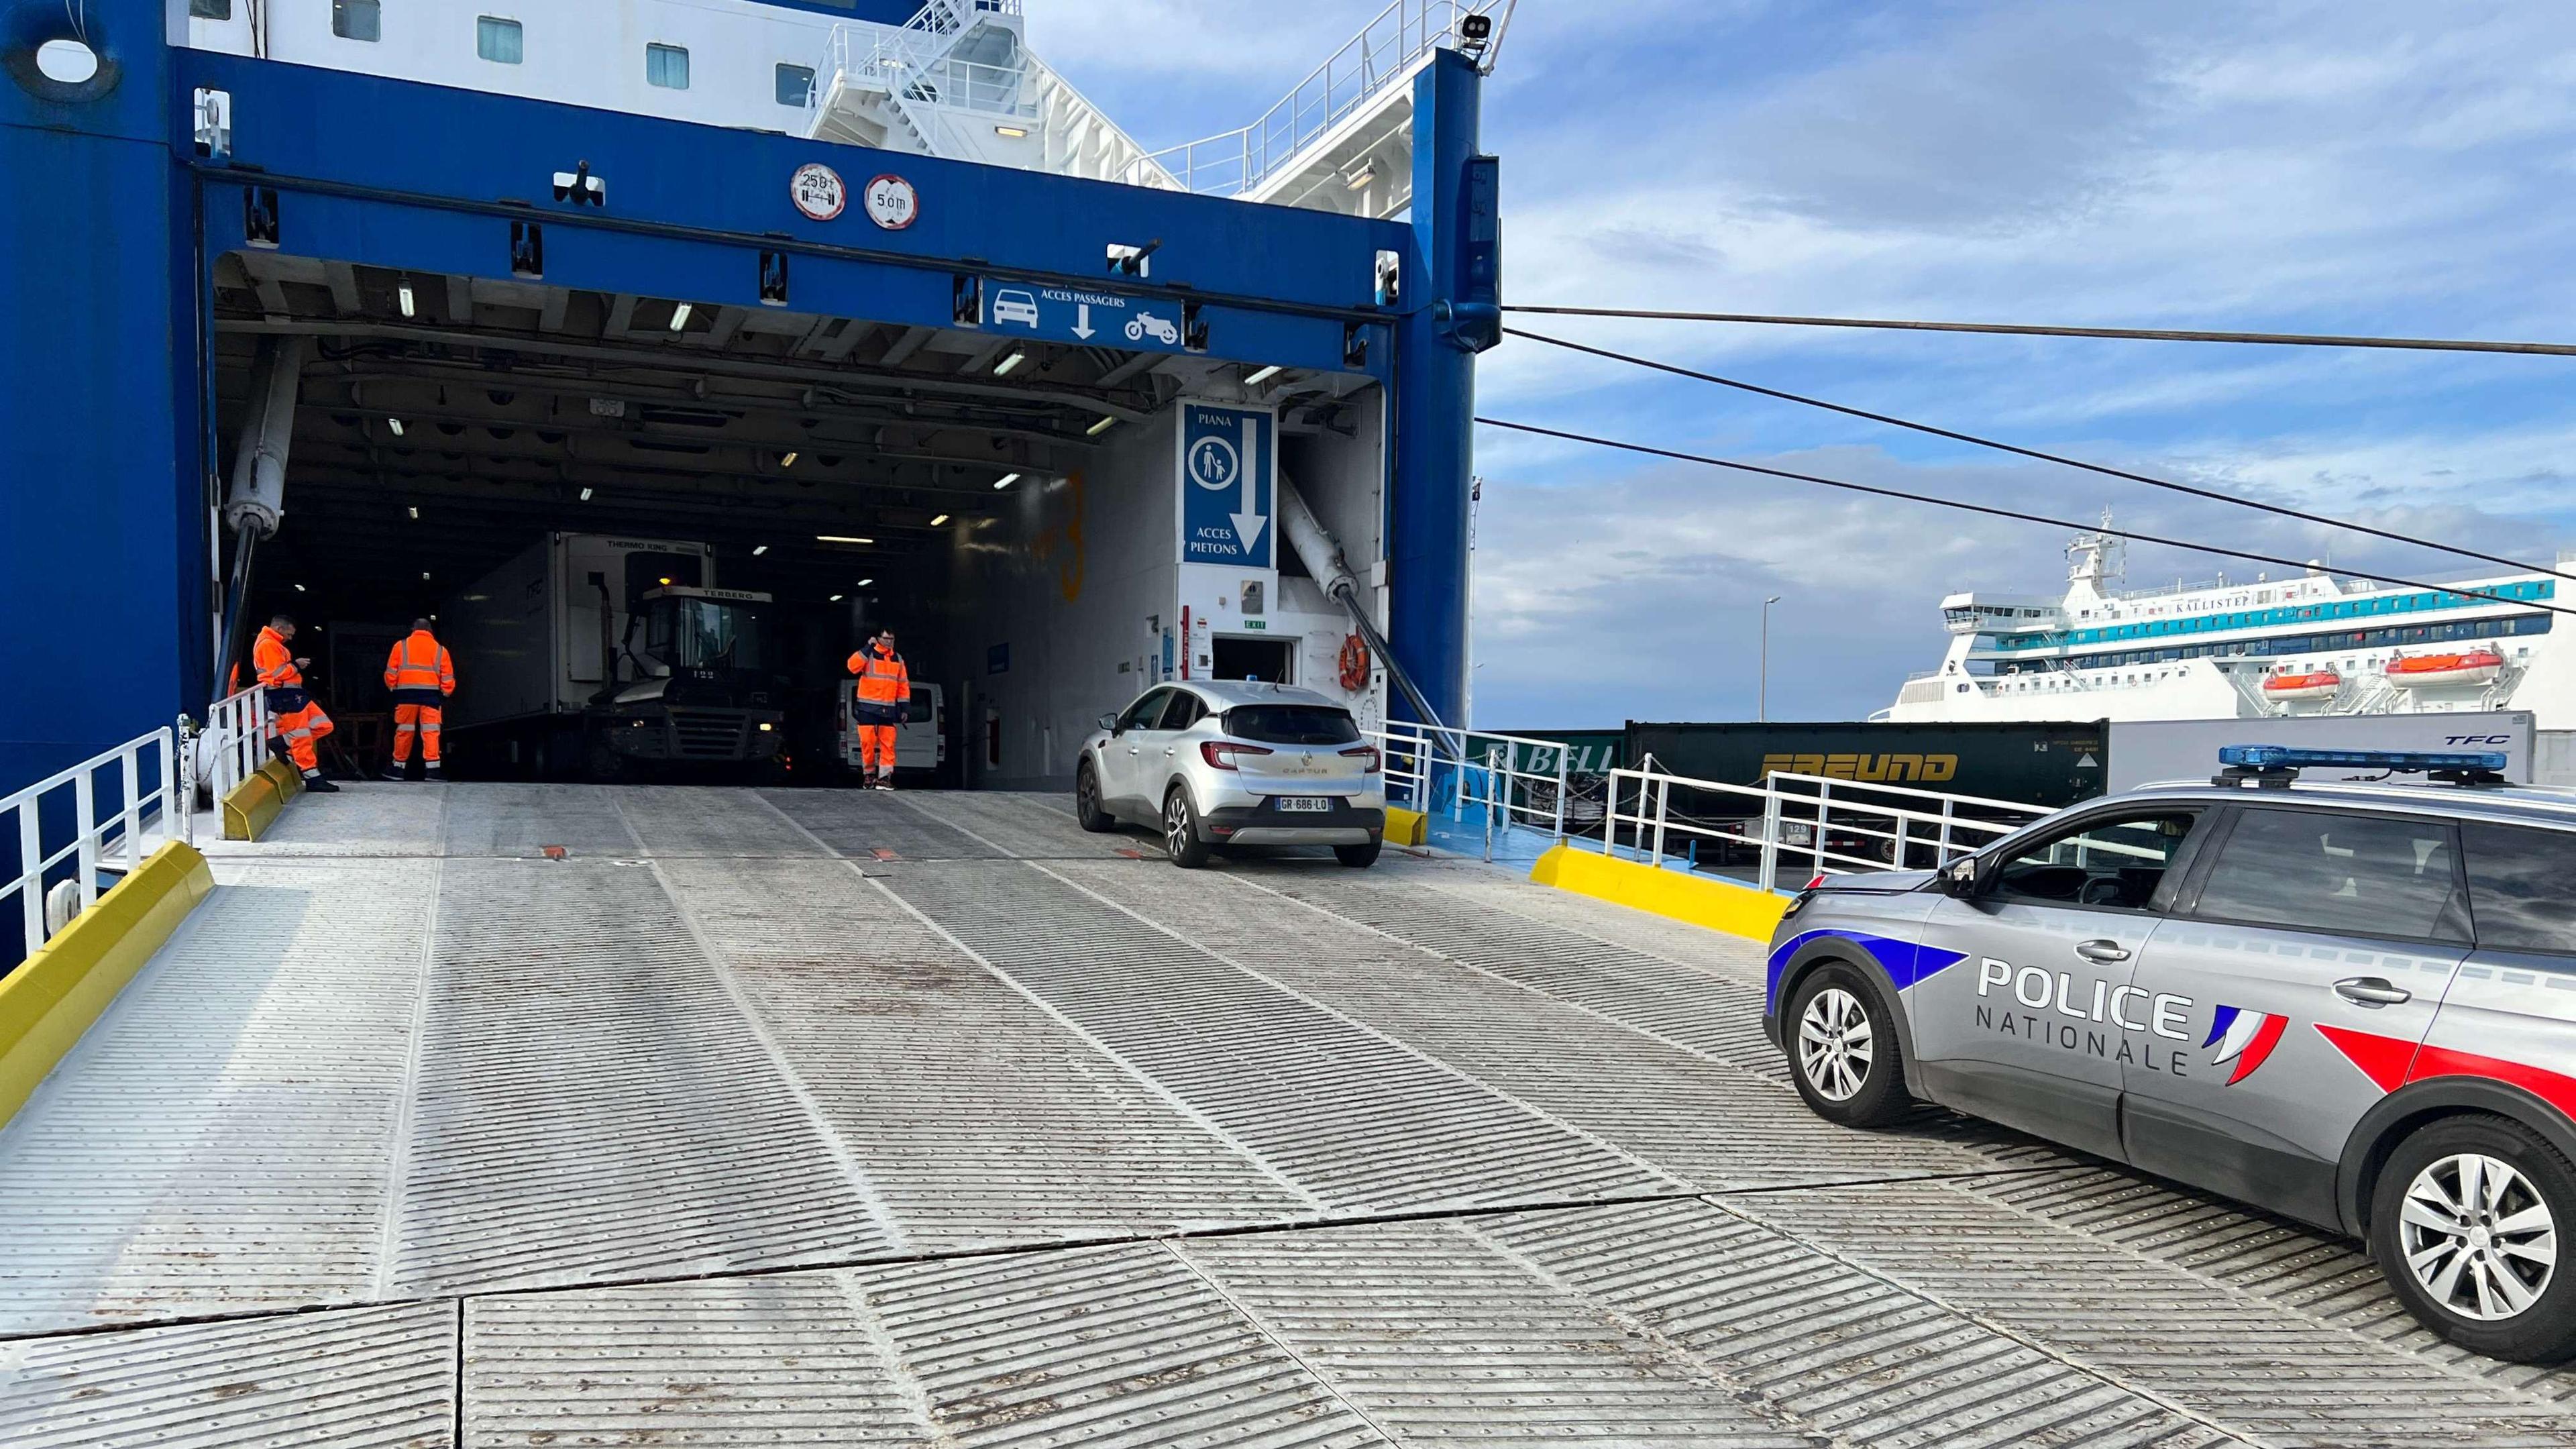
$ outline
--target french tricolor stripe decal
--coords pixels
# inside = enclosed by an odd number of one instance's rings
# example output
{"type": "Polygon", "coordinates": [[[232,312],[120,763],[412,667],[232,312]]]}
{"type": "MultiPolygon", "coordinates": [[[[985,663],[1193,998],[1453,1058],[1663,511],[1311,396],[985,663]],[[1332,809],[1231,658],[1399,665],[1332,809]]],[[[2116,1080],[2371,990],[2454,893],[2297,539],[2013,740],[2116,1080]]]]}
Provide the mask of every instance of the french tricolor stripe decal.
{"type": "Polygon", "coordinates": [[[2572,1117],[2576,1117],[2576,1077],[2514,1061],[2430,1045],[2419,1047],[2411,1041],[2319,1023],[2315,1029],[2386,1093],[2410,1083],[2443,1076],[2473,1076],[2502,1081],[2528,1090],[2572,1117]]]}
{"type": "Polygon", "coordinates": [[[1901,991],[1965,959],[1962,953],[1845,929],[1824,928],[1800,933],[1775,949],[1768,958],[1767,1000],[1776,1008],[1781,974],[1798,948],[1819,937],[1834,937],[1849,940],[1866,948],[1887,972],[1894,985],[1901,991]]]}
{"type": "Polygon", "coordinates": [[[2217,1008],[2209,1036],[2202,1045],[2218,1047],[2211,1065],[2235,1064],[2227,1082],[2231,1085],[2242,1081],[2262,1066],[2282,1039],[2288,1019],[2279,1014],[2250,1011],[2222,1004],[2217,1008]]]}

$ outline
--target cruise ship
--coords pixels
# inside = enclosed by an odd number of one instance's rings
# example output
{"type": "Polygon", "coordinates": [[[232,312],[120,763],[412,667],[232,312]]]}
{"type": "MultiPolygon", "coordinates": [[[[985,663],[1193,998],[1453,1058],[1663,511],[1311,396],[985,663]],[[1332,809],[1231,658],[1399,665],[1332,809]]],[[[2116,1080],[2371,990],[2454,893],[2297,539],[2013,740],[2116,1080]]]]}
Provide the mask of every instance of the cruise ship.
{"type": "Polygon", "coordinates": [[[2103,530],[2079,535],[2068,547],[2068,587],[2061,598],[1969,592],[1950,595],[1941,605],[1951,640],[1939,668],[1907,679],[1893,705],[1872,718],[1897,722],[2162,720],[2529,709],[2540,730],[2576,728],[2576,660],[2551,645],[2556,576],[2538,570],[2461,580],[2440,587],[2407,587],[2338,575],[2319,561],[2300,574],[2142,590],[2122,589],[2125,547],[2105,516],[2103,530]]]}

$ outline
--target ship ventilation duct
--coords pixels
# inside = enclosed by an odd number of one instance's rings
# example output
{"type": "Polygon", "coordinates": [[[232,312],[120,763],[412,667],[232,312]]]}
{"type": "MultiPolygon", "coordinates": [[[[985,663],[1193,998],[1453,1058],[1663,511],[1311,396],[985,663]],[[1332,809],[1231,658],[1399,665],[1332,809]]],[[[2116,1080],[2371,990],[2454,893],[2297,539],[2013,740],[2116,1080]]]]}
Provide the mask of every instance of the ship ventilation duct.
{"type": "Polygon", "coordinates": [[[1385,666],[1389,676],[1423,722],[1445,739],[1449,730],[1403,668],[1370,617],[1359,582],[1336,539],[1317,520],[1283,470],[1277,479],[1281,530],[1303,564],[1327,595],[1343,605],[1363,639],[1385,666]]]}
{"type": "Polygon", "coordinates": [[[239,659],[246,622],[244,618],[256,543],[274,534],[282,517],[285,473],[290,451],[303,363],[311,344],[306,336],[273,338],[263,345],[253,376],[250,403],[238,442],[233,474],[223,510],[224,521],[234,530],[236,545],[231,577],[227,584],[222,641],[215,667],[217,697],[225,692],[228,662],[239,659]]]}

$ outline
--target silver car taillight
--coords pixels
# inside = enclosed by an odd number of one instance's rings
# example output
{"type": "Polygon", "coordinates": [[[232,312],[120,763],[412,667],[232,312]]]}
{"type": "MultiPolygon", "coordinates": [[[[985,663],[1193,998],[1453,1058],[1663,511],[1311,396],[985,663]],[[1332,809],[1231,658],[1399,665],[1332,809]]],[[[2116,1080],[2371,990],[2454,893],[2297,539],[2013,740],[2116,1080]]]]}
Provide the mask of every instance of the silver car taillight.
{"type": "Polygon", "coordinates": [[[1266,756],[1275,752],[1267,748],[1228,741],[1205,741],[1199,747],[1204,761],[1213,768],[1232,771],[1240,768],[1234,763],[1236,756],[1266,756]]]}
{"type": "Polygon", "coordinates": [[[1376,774],[1382,771],[1382,763],[1380,753],[1376,747],[1365,745],[1340,751],[1343,757],[1364,759],[1363,774],[1376,774]]]}

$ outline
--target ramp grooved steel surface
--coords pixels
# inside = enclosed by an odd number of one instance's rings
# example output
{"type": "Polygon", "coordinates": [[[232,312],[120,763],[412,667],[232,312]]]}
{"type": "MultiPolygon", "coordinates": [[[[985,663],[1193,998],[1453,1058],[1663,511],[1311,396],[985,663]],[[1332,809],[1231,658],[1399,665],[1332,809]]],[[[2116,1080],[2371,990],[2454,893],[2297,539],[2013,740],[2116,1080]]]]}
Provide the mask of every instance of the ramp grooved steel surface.
{"type": "Polygon", "coordinates": [[[1704,1188],[1817,1182],[1989,1169],[1990,1160],[1943,1139],[1953,1128],[1856,1135],[1821,1121],[1786,1087],[1470,967],[1267,888],[1267,881],[1297,868],[1286,865],[1214,879],[1116,864],[1063,863],[1050,868],[1224,957],[1245,964],[1512,1097],[1704,1188]]]}
{"type": "Polygon", "coordinates": [[[537,857],[548,846],[562,847],[570,858],[642,855],[644,848],[617,811],[615,794],[596,787],[562,784],[475,783],[440,786],[448,801],[441,850],[447,856],[537,857]]]}
{"type": "Polygon", "coordinates": [[[0,1331],[16,1332],[365,1298],[374,1285],[432,893],[424,861],[216,861],[217,890],[112,1005],[0,1135],[0,1331]]]}
{"type": "MultiPolygon", "coordinates": [[[[1791,1090],[1782,1055],[1760,1032],[1764,990],[1757,966],[1753,985],[1531,921],[1498,932],[1484,923],[1491,914],[1399,882],[1353,884],[1321,871],[1245,872],[1241,885],[1281,896],[1550,998],[1564,1006],[1674,1045],[1724,1067],[1769,1079],[1784,1091],[1791,1090]]],[[[1954,1170],[1983,1170],[1998,1166],[2059,1166],[2085,1159],[2004,1128],[1928,1108],[1905,1128],[1919,1139],[1954,1141],[1960,1153],[1954,1170]]],[[[1853,1133],[1836,1155],[1867,1150],[1853,1133]]]]}
{"type": "Polygon", "coordinates": [[[441,853],[448,786],[442,784],[398,785],[387,782],[350,782],[334,797],[306,796],[291,800],[257,842],[201,841],[206,854],[260,857],[428,856],[441,853]]]}
{"type": "Polygon", "coordinates": [[[1281,1221],[1312,1212],[1315,1204],[1130,1076],[1124,1068],[837,861],[665,861],[660,869],[721,965],[739,984],[785,1055],[799,1066],[818,1105],[859,1157],[916,1246],[953,1249],[1046,1237],[1105,1236],[1242,1222],[1281,1221]]]}
{"type": "Polygon", "coordinates": [[[823,856],[829,852],[807,833],[782,827],[779,815],[754,790],[707,787],[616,786],[610,798],[647,854],[664,860],[681,857],[734,857],[823,856]]]}
{"type": "Polygon", "coordinates": [[[1141,833],[1094,834],[1082,830],[1060,797],[1016,792],[954,792],[933,796],[900,792],[880,800],[936,812],[937,819],[1008,857],[1021,858],[1115,857],[1140,846],[1158,853],[1160,844],[1152,837],[1141,833]]]}
{"type": "MultiPolygon", "coordinates": [[[[400,1085],[393,1107],[393,1119],[389,1134],[391,1143],[380,1218],[380,1233],[370,1297],[379,1302],[396,1297],[393,1282],[400,1251],[404,1195],[411,1153],[427,1015],[436,970],[435,931],[423,930],[412,995],[412,1016],[406,1032],[400,1085]]],[[[435,921],[444,876],[444,860],[432,860],[425,869],[428,880],[427,919],[435,921]]]]}
{"type": "Polygon", "coordinates": [[[1182,1264],[1158,1248],[1140,1245],[854,1271],[850,1276],[923,1385],[936,1423],[960,1445],[1058,1446],[1079,1444],[1236,1445],[1335,1449],[1386,1442],[1182,1264]]]}
{"type": "MultiPolygon", "coordinates": [[[[2228,1436],[1875,1276],[1819,1256],[1790,1236],[1696,1202],[1505,1216],[1466,1224],[1465,1230],[1519,1256],[1544,1276],[1640,1322],[1688,1351],[1761,1404],[1851,1443],[1898,1445],[2197,1445],[2228,1442],[2228,1436]]],[[[1827,1187],[1817,1194],[1862,1191],[1827,1187]]]]}
{"type": "Polygon", "coordinates": [[[1575,1439],[1639,1446],[1702,1445],[1750,1449],[1806,1449],[1829,1442],[1748,1406],[1701,1368],[1588,1301],[1559,1290],[1454,1226],[1420,1223],[1195,1241],[1174,1248],[1355,1407],[1404,1443],[1466,1438],[1488,1443],[1552,1442],[1575,1439]]]}
{"type": "MultiPolygon", "coordinates": [[[[1473,1087],[1494,1093],[1560,1130],[1574,1134],[1676,1187],[1683,1184],[1651,1163],[1548,1109],[1493,1083],[1478,1080],[1473,1074],[1380,1028],[1226,950],[1209,944],[1206,930],[1195,933],[1132,907],[1061,870],[1033,863],[1031,868],[1116,910],[1149,929],[1191,947],[1281,993],[1473,1087]]],[[[1303,948],[1298,957],[1329,954],[1337,943],[1295,929],[1311,922],[1274,922],[1303,948]]],[[[1164,901],[1168,920],[1184,922],[1209,910],[1208,903],[1173,899],[1164,901]]],[[[1134,882],[1141,873],[1119,866],[1117,871],[1134,882]]]]}
{"type": "Polygon", "coordinates": [[[1511,931],[1494,931],[1491,909],[1459,901],[1443,892],[1398,883],[1345,879],[1316,872],[1262,876],[1263,884],[1441,955],[1482,968],[1750,1071],[1782,1074],[1777,1052],[1760,1034],[1760,987],[1646,955],[1530,919],[1516,920],[1511,931]]]}
{"type": "Polygon", "coordinates": [[[407,1182],[399,1283],[413,1292],[548,1283],[877,1255],[890,1245],[867,1200],[853,1187],[648,868],[639,862],[449,861],[416,1133],[407,1182]]]}
{"type": "Polygon", "coordinates": [[[18,1449],[110,1449],[312,1445],[357,1449],[451,1449],[458,1391],[454,1352],[456,1304],[422,1304],[283,1316],[240,1322],[73,1336],[0,1345],[0,1441],[18,1449]]]}
{"type": "Polygon", "coordinates": [[[888,872],[882,883],[1284,1171],[1339,1212],[1468,1205],[1656,1191],[1670,1184],[1629,1161],[1133,919],[1024,863],[921,863],[888,872]]]}
{"type": "Polygon", "coordinates": [[[765,790],[760,793],[763,800],[828,849],[847,858],[866,859],[882,848],[906,860],[999,858],[1006,851],[874,791],[765,790]]]}
{"type": "Polygon", "coordinates": [[[832,1274],[802,1274],[683,1286],[589,1290],[473,1300],[466,1318],[466,1441],[475,1447],[577,1444],[768,1445],[821,1444],[929,1445],[934,1441],[892,1363],[866,1333],[853,1331],[849,1302],[832,1274]]]}
{"type": "Polygon", "coordinates": [[[2092,1235],[2063,1228],[1994,1200],[1978,1183],[1883,1184],[1821,1193],[1805,1189],[1720,1200],[1728,1212],[1796,1235],[1825,1251],[2054,1347],[2068,1358],[2272,1443],[2349,1446],[2418,1444],[2451,1432],[2511,1443],[2576,1444],[2576,1421],[2552,1397],[2454,1373],[2433,1360],[2321,1322],[2092,1235]],[[2035,1292],[2021,1274],[1996,1271],[1998,1262],[2045,1263],[2049,1285],[2081,1285],[2082,1292],[2035,1292]]]}
{"type": "Polygon", "coordinates": [[[2377,1266],[2354,1245],[2221,1202],[2105,1169],[2080,1172],[2035,1174],[2017,1183],[1979,1182],[1964,1185],[1991,1201],[2186,1270],[2324,1324],[2367,1335],[2435,1361],[2466,1377],[2499,1382],[2564,1403],[2576,1401],[2576,1369],[2549,1369],[2485,1359],[2438,1338],[2419,1326],[2390,1293],[2377,1266]]]}
{"type": "Polygon", "coordinates": [[[782,1049],[737,978],[712,949],[697,918],[674,889],[662,862],[651,863],[653,875],[688,933],[692,944],[711,963],[717,982],[758,1045],[774,1075],[802,1115],[805,1124],[853,1194],[866,1206],[875,1231],[884,1239],[886,1252],[898,1255],[908,1247],[903,1230],[881,1198],[865,1166],[844,1139],[796,1065],[782,1049]]]}

